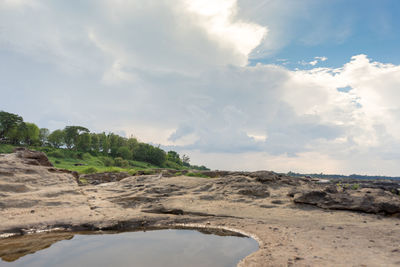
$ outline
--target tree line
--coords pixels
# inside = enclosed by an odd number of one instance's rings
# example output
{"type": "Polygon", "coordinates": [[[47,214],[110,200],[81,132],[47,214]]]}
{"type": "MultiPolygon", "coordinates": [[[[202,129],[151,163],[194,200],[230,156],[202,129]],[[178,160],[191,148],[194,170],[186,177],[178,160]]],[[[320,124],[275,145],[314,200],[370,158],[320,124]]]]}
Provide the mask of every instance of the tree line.
{"type": "Polygon", "coordinates": [[[37,146],[59,148],[65,148],[65,149],[91,153],[93,155],[102,155],[114,158],[120,157],[125,160],[134,160],[147,162],[159,166],[163,166],[168,161],[178,165],[190,167],[190,160],[188,156],[184,155],[181,157],[176,151],[170,151],[166,152],[160,148],[149,144],[140,142],[135,137],[126,138],[113,133],[93,133],[87,128],[80,126],[67,126],[63,129],[58,129],[51,132],[46,128],[40,128],[33,123],[25,122],[21,116],[3,111],[0,111],[0,142],[15,145],[37,146]]]}

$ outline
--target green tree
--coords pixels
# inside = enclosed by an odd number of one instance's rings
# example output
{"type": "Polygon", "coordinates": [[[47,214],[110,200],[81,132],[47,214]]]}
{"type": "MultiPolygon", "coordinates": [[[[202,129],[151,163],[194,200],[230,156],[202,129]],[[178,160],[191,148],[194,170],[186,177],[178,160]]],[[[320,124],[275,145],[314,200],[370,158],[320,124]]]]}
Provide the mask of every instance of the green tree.
{"type": "Polygon", "coordinates": [[[98,134],[99,140],[100,151],[105,155],[107,155],[109,154],[110,146],[109,140],[107,135],[103,132],[104,133],[98,134]]]}
{"type": "Polygon", "coordinates": [[[168,151],[167,156],[167,160],[177,163],[180,165],[182,165],[182,160],[181,162],[180,156],[177,152],[173,151],[168,151]]]}
{"type": "Polygon", "coordinates": [[[91,133],[91,150],[96,153],[99,153],[100,151],[100,143],[99,134],[93,133],[91,133]]]}
{"type": "Polygon", "coordinates": [[[54,130],[48,137],[48,141],[52,147],[58,148],[64,145],[65,143],[64,138],[65,134],[64,131],[60,130],[54,130]]]}
{"type": "Polygon", "coordinates": [[[39,139],[41,146],[46,146],[48,142],[48,138],[50,134],[50,133],[49,129],[45,128],[40,128],[39,131],[39,139]]]}
{"type": "Polygon", "coordinates": [[[91,148],[91,136],[89,133],[85,132],[79,135],[78,134],[77,140],[75,144],[75,146],[76,150],[84,152],[89,152],[91,148]]]}
{"type": "Polygon", "coordinates": [[[137,148],[133,153],[133,157],[135,160],[144,161],[160,166],[164,163],[167,157],[165,151],[157,147],[155,147],[151,145],[143,143],[139,143],[138,147],[137,148]]]}
{"type": "Polygon", "coordinates": [[[24,141],[26,145],[30,145],[28,146],[39,144],[39,132],[40,132],[39,128],[36,124],[32,123],[25,123],[24,141]]]}
{"type": "Polygon", "coordinates": [[[128,147],[127,146],[123,146],[119,148],[116,154],[117,154],[117,156],[122,158],[126,160],[131,159],[132,159],[132,153],[128,147]]]}
{"type": "Polygon", "coordinates": [[[8,130],[5,136],[5,138],[8,142],[12,144],[17,145],[21,144],[21,142],[25,140],[27,128],[25,123],[23,122],[13,127],[8,130]]]}
{"type": "Polygon", "coordinates": [[[65,135],[64,140],[66,145],[68,149],[75,148],[78,140],[79,135],[83,133],[87,133],[90,131],[86,128],[81,126],[66,126],[64,130],[65,135]]]}
{"type": "Polygon", "coordinates": [[[112,157],[116,157],[117,155],[118,149],[123,146],[126,146],[126,138],[120,136],[113,133],[110,133],[108,136],[109,141],[110,145],[110,153],[112,157]]]}
{"type": "Polygon", "coordinates": [[[0,138],[5,138],[9,137],[10,133],[10,131],[14,131],[15,132],[10,135],[16,136],[15,131],[22,126],[23,128],[23,119],[22,117],[15,114],[10,113],[2,111],[0,111],[0,138]]]}

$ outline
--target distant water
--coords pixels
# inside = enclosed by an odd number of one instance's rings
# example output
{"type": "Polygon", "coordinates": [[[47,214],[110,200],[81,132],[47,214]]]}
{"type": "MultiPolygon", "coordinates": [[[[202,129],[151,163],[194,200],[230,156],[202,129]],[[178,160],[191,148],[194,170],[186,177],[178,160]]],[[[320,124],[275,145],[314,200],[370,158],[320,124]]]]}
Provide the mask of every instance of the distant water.
{"type": "Polygon", "coordinates": [[[68,266],[78,267],[83,266],[107,267],[130,266],[140,267],[159,266],[167,267],[188,266],[196,267],[205,266],[235,266],[242,259],[258,249],[258,244],[254,239],[234,236],[220,236],[209,234],[205,234],[192,230],[159,230],[146,232],[127,232],[115,234],[91,235],[76,234],[71,240],[65,240],[55,243],[48,248],[20,258],[13,262],[0,261],[0,266],[27,266],[32,267],[55,266],[59,267],[68,266]]]}

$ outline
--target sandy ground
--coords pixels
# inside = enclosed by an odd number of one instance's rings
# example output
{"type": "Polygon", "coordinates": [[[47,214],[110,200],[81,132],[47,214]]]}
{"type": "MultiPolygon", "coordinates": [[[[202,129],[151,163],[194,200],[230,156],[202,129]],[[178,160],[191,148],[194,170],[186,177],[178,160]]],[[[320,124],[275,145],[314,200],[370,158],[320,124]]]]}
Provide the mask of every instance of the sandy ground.
{"type": "MultiPolygon", "coordinates": [[[[116,182],[79,186],[74,175],[49,167],[29,165],[14,154],[0,156],[0,233],[3,237],[0,241],[0,256],[9,239],[4,238],[14,234],[23,234],[57,229],[62,230],[132,230],[150,227],[194,227],[221,228],[237,231],[255,238],[259,243],[259,250],[241,261],[238,266],[400,266],[400,218],[396,216],[324,209],[309,205],[295,203],[289,193],[295,190],[304,190],[315,186],[312,183],[287,177],[274,177],[262,183],[253,177],[239,174],[231,174],[224,177],[210,179],[181,176],[164,178],[163,174],[128,177],[116,182]]],[[[65,238],[69,238],[68,233],[50,238],[50,243],[65,238]]],[[[32,245],[31,250],[41,249],[41,245],[32,245]]]]}

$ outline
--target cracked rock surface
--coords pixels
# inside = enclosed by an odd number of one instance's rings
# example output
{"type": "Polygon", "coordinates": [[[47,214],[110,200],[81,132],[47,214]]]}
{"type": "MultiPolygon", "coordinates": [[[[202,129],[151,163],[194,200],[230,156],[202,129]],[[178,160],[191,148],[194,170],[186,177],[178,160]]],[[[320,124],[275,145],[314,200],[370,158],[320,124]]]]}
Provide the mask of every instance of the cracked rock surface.
{"type": "MultiPolygon", "coordinates": [[[[207,172],[208,178],[173,176],[172,172],[163,170],[156,174],[133,176],[122,174],[113,176],[103,174],[91,176],[93,184],[79,185],[76,173],[57,169],[47,164],[42,155],[38,161],[34,152],[0,155],[0,235],[5,236],[11,234],[23,234],[44,230],[133,230],[158,227],[202,227],[235,230],[253,237],[259,242],[259,250],[242,260],[240,266],[396,266],[400,265],[400,197],[394,189],[400,187],[395,183],[387,183],[382,187],[364,185],[358,189],[339,188],[331,183],[323,184],[307,179],[289,177],[271,172],[207,172]]],[[[54,232],[50,235],[42,234],[37,238],[40,242],[29,245],[29,241],[10,239],[0,239],[0,258],[9,247],[4,244],[15,244],[30,253],[43,248],[49,243],[70,238],[70,234],[54,232]]]]}

